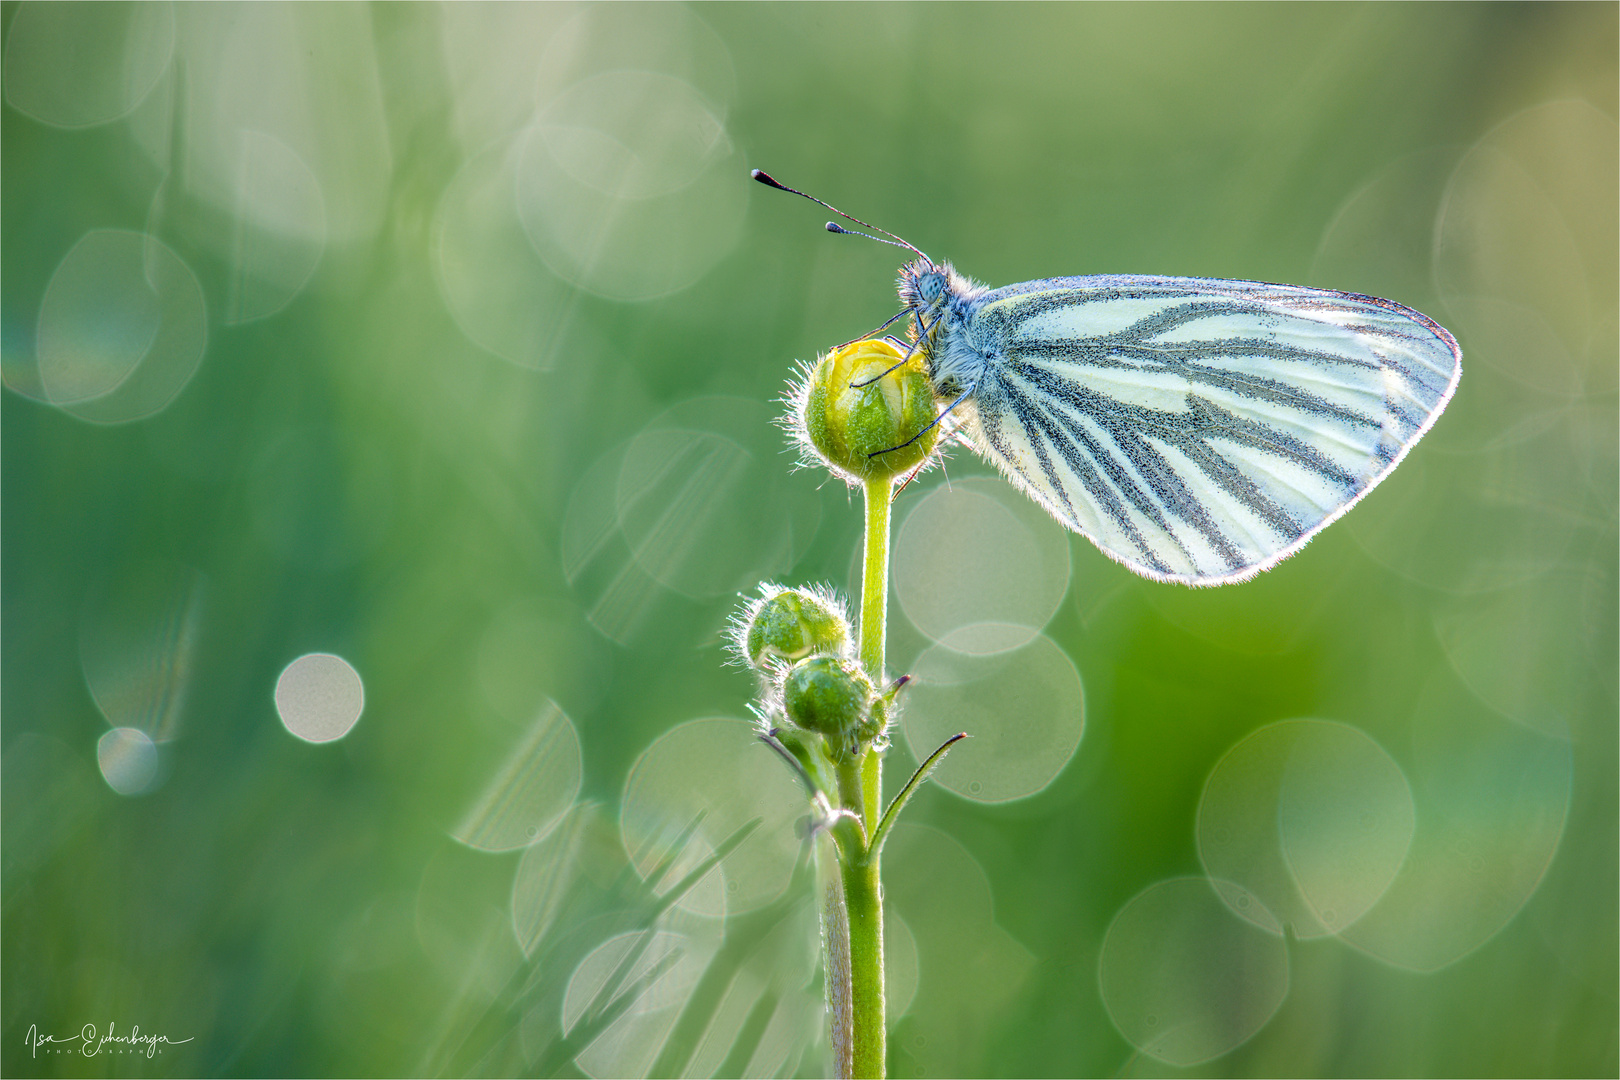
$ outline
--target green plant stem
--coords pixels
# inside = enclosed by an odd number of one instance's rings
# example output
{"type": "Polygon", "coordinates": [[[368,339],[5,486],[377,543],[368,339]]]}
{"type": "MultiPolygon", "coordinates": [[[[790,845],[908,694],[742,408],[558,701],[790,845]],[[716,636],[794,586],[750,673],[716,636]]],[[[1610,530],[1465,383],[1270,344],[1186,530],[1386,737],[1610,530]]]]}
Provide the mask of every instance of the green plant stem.
{"type": "MultiPolygon", "coordinates": [[[[841,872],[849,938],[849,964],[851,1015],[851,1076],[857,1078],[883,1078],[886,1070],[886,1033],[883,932],[879,851],[869,844],[881,816],[881,752],[873,747],[858,760],[840,768],[840,796],[845,808],[859,812],[868,846],[858,857],[843,859],[841,872]]],[[[893,479],[869,479],[865,486],[865,546],[859,628],[859,655],[863,668],[876,686],[884,685],[889,534],[893,479]]],[[[887,706],[880,701],[878,720],[887,725],[887,706]]]]}
{"type": "Polygon", "coordinates": [[[865,543],[859,630],[859,658],[867,674],[877,686],[882,684],[885,664],[889,534],[893,479],[874,479],[865,482],[865,543]]]}
{"type": "Polygon", "coordinates": [[[851,994],[851,1077],[880,1079],[886,1075],[886,1041],[883,966],[883,924],[878,862],[873,859],[845,863],[842,868],[843,891],[848,921],[851,994]]]}

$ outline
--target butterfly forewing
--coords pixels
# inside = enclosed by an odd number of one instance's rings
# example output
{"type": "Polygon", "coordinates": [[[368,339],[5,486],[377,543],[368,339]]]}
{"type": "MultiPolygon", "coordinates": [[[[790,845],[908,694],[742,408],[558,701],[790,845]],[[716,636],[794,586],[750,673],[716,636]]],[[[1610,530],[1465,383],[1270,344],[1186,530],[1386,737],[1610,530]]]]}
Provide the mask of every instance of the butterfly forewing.
{"type": "Polygon", "coordinates": [[[1374,486],[1431,424],[1456,387],[1461,357],[1450,334],[1418,312],[1371,297],[1279,285],[1199,279],[1113,277],[1053,279],[975,295],[954,327],[988,362],[974,394],[967,431],[983,452],[1057,517],[1142,575],[1198,585],[1243,580],[1292,553],[1374,486]]]}

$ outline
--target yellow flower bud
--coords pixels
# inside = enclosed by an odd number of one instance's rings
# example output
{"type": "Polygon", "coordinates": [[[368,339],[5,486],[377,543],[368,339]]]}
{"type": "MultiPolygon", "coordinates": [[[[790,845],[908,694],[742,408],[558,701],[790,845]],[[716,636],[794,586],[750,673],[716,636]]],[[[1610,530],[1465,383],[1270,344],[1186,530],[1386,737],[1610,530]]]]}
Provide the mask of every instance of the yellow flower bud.
{"type": "Polygon", "coordinates": [[[816,457],[851,484],[907,473],[926,461],[938,442],[937,408],[931,381],[919,355],[896,368],[904,355],[889,341],[865,338],[835,350],[818,361],[794,394],[798,435],[816,457]]]}

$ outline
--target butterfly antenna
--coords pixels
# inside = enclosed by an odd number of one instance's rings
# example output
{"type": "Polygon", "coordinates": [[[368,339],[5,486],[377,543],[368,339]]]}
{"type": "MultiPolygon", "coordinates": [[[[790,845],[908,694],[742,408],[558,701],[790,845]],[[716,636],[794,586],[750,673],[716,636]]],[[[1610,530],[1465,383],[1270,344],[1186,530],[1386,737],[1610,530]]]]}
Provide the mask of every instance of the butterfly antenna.
{"type": "Polygon", "coordinates": [[[857,224],[889,237],[891,240],[882,240],[878,237],[845,229],[830,222],[826,224],[829,232],[868,236],[872,239],[902,247],[911,251],[930,265],[934,265],[931,259],[913,245],[896,235],[839,209],[821,199],[782,184],[760,169],[753,169],[750,174],[753,179],[767,186],[803,197],[857,224]]]}
{"type": "Polygon", "coordinates": [[[825,224],[826,231],[836,234],[860,236],[893,246],[916,251],[910,245],[901,243],[871,234],[849,229],[839,225],[835,222],[830,221],[825,224]]]}

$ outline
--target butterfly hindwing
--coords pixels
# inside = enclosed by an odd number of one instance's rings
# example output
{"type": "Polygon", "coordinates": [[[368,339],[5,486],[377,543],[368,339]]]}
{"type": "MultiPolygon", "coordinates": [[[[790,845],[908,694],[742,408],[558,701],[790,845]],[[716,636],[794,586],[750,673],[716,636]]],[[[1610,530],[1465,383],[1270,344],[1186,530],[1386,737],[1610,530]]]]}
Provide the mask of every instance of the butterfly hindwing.
{"type": "Polygon", "coordinates": [[[1100,277],[1051,279],[975,294],[950,328],[987,359],[966,429],[983,453],[1069,527],[1090,537],[1108,554],[1146,576],[1201,585],[1243,580],[1294,552],[1381,480],[1438,415],[1458,382],[1460,354],[1451,335],[1423,315],[1392,303],[1360,295],[1262,283],[1180,278],[1100,277]]]}

